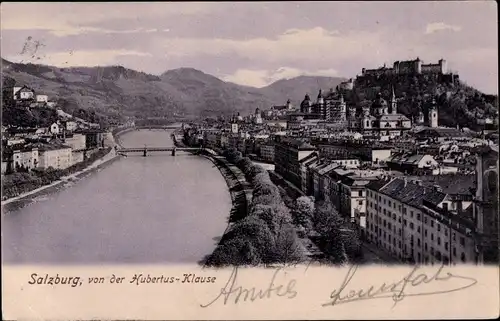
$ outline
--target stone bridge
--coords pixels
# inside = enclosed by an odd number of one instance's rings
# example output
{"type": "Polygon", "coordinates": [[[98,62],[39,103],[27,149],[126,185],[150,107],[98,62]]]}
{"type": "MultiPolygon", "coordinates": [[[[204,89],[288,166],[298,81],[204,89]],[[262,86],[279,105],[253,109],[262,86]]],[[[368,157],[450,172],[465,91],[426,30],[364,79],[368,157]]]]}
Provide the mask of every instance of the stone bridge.
{"type": "Polygon", "coordinates": [[[149,154],[147,153],[156,152],[171,152],[172,156],[176,156],[175,155],[177,151],[198,152],[204,151],[204,149],[202,148],[198,148],[176,147],[131,147],[127,148],[121,147],[116,149],[116,153],[118,154],[125,155],[131,153],[142,153],[145,158],[149,154]]]}

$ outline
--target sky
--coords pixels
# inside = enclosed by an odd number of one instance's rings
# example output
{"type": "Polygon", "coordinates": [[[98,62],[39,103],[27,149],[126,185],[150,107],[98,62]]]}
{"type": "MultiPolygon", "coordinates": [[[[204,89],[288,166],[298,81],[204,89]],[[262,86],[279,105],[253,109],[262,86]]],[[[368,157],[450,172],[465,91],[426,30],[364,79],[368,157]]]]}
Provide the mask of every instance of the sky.
{"type": "Polygon", "coordinates": [[[16,62],[41,63],[61,67],[119,65],[157,75],[171,69],[189,67],[198,69],[227,81],[260,88],[280,79],[306,75],[335,76],[350,78],[360,74],[362,68],[376,68],[385,64],[391,67],[394,61],[419,58],[426,63],[434,63],[442,58],[446,60],[450,71],[458,72],[462,80],[487,93],[498,94],[498,65],[497,6],[495,1],[452,1],[348,2],[228,2],[72,3],[1,3],[1,52],[4,59],[16,62]]]}

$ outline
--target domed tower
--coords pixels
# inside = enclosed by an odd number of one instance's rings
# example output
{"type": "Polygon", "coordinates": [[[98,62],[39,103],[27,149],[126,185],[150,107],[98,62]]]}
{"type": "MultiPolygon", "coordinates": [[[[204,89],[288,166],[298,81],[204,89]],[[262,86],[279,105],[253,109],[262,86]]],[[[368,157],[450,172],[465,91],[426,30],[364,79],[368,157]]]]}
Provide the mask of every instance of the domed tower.
{"type": "Polygon", "coordinates": [[[301,103],[300,107],[300,111],[303,113],[310,113],[311,111],[312,101],[311,103],[310,96],[307,94],[306,94],[304,99],[301,103]]]}
{"type": "Polygon", "coordinates": [[[388,107],[387,103],[382,97],[380,93],[378,93],[376,97],[376,98],[372,104],[372,113],[377,116],[383,115],[388,113],[388,107]]]}
{"type": "Polygon", "coordinates": [[[433,98],[430,106],[428,112],[428,122],[429,127],[435,128],[438,127],[438,110],[436,102],[437,101],[433,98]]]}

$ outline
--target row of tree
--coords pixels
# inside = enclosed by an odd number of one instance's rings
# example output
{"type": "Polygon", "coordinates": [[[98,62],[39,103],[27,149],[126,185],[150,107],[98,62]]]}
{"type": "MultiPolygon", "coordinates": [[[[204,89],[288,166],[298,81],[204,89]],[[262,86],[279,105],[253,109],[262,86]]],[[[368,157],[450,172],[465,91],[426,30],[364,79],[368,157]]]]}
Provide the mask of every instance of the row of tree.
{"type": "Polygon", "coordinates": [[[282,200],[278,189],[272,182],[267,171],[260,166],[253,164],[248,158],[244,158],[237,150],[230,148],[223,153],[227,160],[240,168],[253,187],[252,200],[246,215],[238,218],[223,236],[219,244],[212,254],[207,259],[205,264],[211,266],[244,265],[268,265],[282,263],[297,263],[305,260],[305,250],[296,233],[291,213],[282,200]]]}
{"type": "Polygon", "coordinates": [[[292,212],[293,222],[304,234],[309,235],[316,239],[316,243],[327,257],[328,262],[335,264],[341,264],[349,262],[357,261],[362,259],[362,252],[360,236],[358,230],[342,217],[329,201],[323,201],[315,202],[313,197],[304,196],[297,198],[292,212]]]}

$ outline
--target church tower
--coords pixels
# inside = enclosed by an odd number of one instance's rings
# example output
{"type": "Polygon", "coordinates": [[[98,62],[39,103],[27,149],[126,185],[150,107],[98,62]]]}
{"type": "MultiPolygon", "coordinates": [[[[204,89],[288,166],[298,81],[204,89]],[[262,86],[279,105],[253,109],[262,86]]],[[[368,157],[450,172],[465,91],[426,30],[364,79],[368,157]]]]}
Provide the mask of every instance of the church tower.
{"type": "Polygon", "coordinates": [[[391,104],[391,113],[394,115],[398,114],[397,113],[397,102],[395,94],[394,87],[392,87],[392,91],[391,104]]]}
{"type": "Polygon", "coordinates": [[[498,171],[499,167],[498,146],[482,146],[476,150],[476,191],[473,203],[473,216],[477,232],[476,247],[477,259],[478,263],[493,263],[498,264],[499,254],[499,247],[498,238],[499,234],[498,227],[499,220],[498,203],[498,171]]]}
{"type": "Polygon", "coordinates": [[[430,108],[429,106],[428,115],[429,127],[434,128],[438,127],[438,112],[437,105],[435,99],[433,99],[430,108]]]}
{"type": "Polygon", "coordinates": [[[345,121],[346,120],[346,116],[347,108],[346,103],[342,94],[340,95],[339,110],[339,117],[341,121],[345,121]]]}

